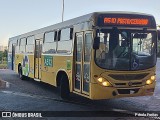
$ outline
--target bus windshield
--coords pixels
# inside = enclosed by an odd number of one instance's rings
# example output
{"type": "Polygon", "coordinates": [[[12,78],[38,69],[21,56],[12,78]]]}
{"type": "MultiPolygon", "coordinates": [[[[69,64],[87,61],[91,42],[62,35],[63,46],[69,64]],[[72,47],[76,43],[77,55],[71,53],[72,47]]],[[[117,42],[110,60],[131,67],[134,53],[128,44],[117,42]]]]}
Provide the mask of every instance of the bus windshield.
{"type": "Polygon", "coordinates": [[[100,38],[100,44],[99,49],[96,50],[95,55],[95,61],[98,66],[105,69],[112,70],[140,70],[147,69],[153,67],[156,63],[156,32],[151,31],[147,31],[133,30],[128,30],[122,29],[124,30],[118,30],[117,28],[115,29],[101,29],[97,34],[100,38]]]}

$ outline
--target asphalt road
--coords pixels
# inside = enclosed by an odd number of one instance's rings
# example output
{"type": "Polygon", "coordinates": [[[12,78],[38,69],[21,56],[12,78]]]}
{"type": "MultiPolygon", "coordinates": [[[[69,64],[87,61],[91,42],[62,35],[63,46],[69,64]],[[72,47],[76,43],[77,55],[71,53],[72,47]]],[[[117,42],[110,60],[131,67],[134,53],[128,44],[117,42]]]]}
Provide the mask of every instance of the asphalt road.
{"type": "MultiPolygon", "coordinates": [[[[59,96],[59,91],[58,89],[47,84],[42,83],[31,80],[32,79],[23,81],[19,79],[17,74],[10,70],[0,70],[0,78],[6,82],[0,82],[0,111],[112,111],[113,116],[119,113],[123,113],[127,114],[133,111],[160,111],[160,104],[159,106],[160,98],[160,92],[159,94],[160,88],[160,59],[158,59],[157,64],[157,73],[156,71],[157,82],[155,92],[153,96],[140,97],[128,98],[113,99],[107,100],[92,101],[82,97],[72,94],[71,96],[71,100],[62,100],[59,96]]],[[[84,116],[85,112],[79,113],[78,112],[74,114],[76,114],[84,116]]],[[[71,112],[65,113],[69,115],[71,112]]],[[[92,113],[87,113],[91,115],[92,117],[92,113]]],[[[97,119],[95,116],[93,119],[97,119]]],[[[111,119],[117,119],[116,117],[111,119]]],[[[93,113],[94,114],[93,116],[97,113],[93,113]]],[[[49,119],[47,118],[42,118],[45,119],[49,119]]],[[[67,117],[67,119],[71,119],[69,118],[67,117]]],[[[59,119],[61,118],[57,118],[55,119],[59,119]]],[[[112,113],[107,113],[110,114],[112,113]]]]}

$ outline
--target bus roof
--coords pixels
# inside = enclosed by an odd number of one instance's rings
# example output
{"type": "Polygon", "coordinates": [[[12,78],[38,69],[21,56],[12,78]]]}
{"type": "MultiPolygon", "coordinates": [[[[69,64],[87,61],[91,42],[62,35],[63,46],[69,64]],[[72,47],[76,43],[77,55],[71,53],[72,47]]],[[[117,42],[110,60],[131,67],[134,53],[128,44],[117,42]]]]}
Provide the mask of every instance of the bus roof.
{"type": "Polygon", "coordinates": [[[9,42],[11,40],[20,38],[33,35],[43,33],[47,31],[55,30],[56,29],[60,29],[65,27],[72,26],[76,24],[82,23],[83,22],[92,20],[99,15],[104,14],[123,14],[128,15],[126,14],[130,15],[128,14],[133,15],[138,15],[149,16],[155,18],[152,15],[148,14],[135,12],[119,11],[109,11],[105,12],[95,12],[88,14],[75,18],[62,22],[52,25],[36,30],[23,34],[10,38],[9,42]]]}

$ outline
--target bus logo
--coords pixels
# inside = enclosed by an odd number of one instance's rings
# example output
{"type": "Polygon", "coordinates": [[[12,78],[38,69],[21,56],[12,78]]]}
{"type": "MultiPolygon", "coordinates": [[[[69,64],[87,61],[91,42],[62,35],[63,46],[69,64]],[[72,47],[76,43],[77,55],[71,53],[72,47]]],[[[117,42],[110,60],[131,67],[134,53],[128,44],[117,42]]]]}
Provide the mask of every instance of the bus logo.
{"type": "Polygon", "coordinates": [[[131,86],[132,86],[132,82],[129,82],[128,85],[131,86]]]}

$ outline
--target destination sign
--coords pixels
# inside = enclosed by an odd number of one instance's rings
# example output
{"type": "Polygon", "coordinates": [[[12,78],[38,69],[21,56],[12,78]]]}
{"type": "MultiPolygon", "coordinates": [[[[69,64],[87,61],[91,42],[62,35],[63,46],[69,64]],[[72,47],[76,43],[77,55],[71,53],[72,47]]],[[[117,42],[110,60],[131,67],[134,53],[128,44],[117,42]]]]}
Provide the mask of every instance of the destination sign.
{"type": "Polygon", "coordinates": [[[124,27],[139,27],[152,28],[156,28],[155,20],[153,16],[142,15],[130,14],[100,14],[99,16],[98,14],[97,21],[97,25],[101,27],[108,27],[106,26],[113,27],[119,26],[124,27]]]}
{"type": "Polygon", "coordinates": [[[104,20],[104,24],[113,24],[126,25],[148,25],[149,21],[148,19],[137,19],[139,18],[135,19],[123,18],[117,18],[105,17],[104,20]]]}

